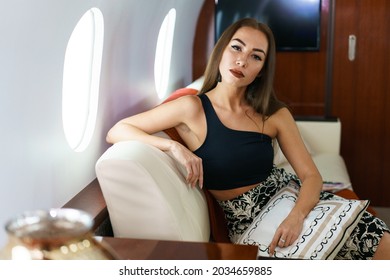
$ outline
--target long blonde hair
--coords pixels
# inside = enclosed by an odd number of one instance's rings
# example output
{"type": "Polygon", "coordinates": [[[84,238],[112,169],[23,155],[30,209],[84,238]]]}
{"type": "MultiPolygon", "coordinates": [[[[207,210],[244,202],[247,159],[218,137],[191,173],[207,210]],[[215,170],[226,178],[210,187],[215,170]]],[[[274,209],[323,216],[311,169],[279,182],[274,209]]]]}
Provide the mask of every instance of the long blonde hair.
{"type": "Polygon", "coordinates": [[[200,94],[206,93],[216,87],[216,86],[220,77],[219,68],[223,53],[236,31],[242,27],[250,27],[258,30],[265,34],[268,40],[268,50],[263,68],[261,71],[261,75],[254,80],[247,88],[245,94],[246,101],[254,108],[254,110],[262,115],[264,120],[281,108],[286,107],[285,104],[277,99],[273,88],[275,68],[275,60],[276,52],[274,36],[270,28],[266,25],[257,21],[252,18],[245,18],[235,22],[224,31],[216,44],[209,60],[204,74],[205,78],[200,94]]]}

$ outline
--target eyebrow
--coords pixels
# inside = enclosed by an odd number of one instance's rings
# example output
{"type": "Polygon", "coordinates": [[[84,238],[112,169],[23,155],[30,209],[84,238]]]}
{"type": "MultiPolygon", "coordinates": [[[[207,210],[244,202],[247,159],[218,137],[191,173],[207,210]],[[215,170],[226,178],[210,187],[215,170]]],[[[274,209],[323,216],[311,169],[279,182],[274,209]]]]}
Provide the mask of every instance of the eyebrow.
{"type": "MultiPolygon", "coordinates": [[[[257,48],[253,48],[254,51],[261,52],[265,55],[266,55],[266,52],[264,50],[257,48]]],[[[241,39],[237,38],[233,38],[235,39],[231,39],[239,42],[243,45],[246,46],[245,41],[244,43],[241,39]]]]}

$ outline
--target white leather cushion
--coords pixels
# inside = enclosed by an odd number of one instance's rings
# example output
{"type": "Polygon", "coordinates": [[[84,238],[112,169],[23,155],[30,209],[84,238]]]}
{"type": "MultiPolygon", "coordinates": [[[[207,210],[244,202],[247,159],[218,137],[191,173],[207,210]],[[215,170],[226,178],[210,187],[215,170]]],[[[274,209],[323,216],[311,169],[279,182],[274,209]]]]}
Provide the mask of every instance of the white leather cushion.
{"type": "Polygon", "coordinates": [[[186,184],[185,180],[176,161],[167,154],[152,146],[136,141],[118,142],[110,147],[100,158],[96,164],[96,172],[107,206],[115,237],[125,237],[149,239],[196,241],[209,242],[210,232],[207,205],[203,192],[197,188],[192,188],[186,184]]]}
{"type": "MultiPolygon", "coordinates": [[[[287,159],[283,153],[279,145],[277,140],[275,140],[274,143],[274,164],[278,166],[284,164],[288,164],[288,160],[287,159]]],[[[309,144],[306,140],[302,138],[303,141],[309,154],[313,155],[315,154],[313,150],[309,144]]]]}
{"type": "MultiPolygon", "coordinates": [[[[334,199],[321,201],[317,204],[305,219],[302,232],[296,241],[288,247],[282,248],[277,247],[273,256],[277,258],[308,259],[333,259],[345,242],[358,222],[368,205],[368,201],[354,200],[347,200],[340,197],[335,197],[334,199]]],[[[269,257],[268,247],[272,240],[275,232],[280,223],[285,219],[295,204],[299,190],[295,182],[290,182],[288,186],[284,188],[275,195],[263,209],[245,232],[239,239],[237,243],[258,246],[258,256],[269,257]]]]}
{"type": "MultiPolygon", "coordinates": [[[[338,182],[343,184],[347,188],[351,188],[350,180],[346,166],[344,161],[341,156],[336,154],[323,153],[321,154],[316,154],[312,156],[313,160],[317,167],[324,181],[331,182],[338,182]]],[[[296,174],[295,173],[291,166],[288,162],[281,163],[277,166],[283,168],[288,172],[296,174]]]]}

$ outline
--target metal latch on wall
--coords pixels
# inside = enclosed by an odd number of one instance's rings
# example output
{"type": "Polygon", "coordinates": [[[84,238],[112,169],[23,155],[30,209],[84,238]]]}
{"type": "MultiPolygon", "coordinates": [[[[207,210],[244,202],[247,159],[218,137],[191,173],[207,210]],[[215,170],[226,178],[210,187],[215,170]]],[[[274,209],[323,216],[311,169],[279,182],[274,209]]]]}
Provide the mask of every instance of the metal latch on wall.
{"type": "Polygon", "coordinates": [[[356,56],[356,36],[352,34],[350,34],[348,40],[348,58],[350,61],[354,61],[356,56]]]}

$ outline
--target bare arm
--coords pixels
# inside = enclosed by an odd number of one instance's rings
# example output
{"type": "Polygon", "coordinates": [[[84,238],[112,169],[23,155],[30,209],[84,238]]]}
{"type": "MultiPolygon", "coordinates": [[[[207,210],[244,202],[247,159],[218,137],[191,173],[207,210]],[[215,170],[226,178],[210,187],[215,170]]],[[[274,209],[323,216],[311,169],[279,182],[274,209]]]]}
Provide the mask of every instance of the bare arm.
{"type": "Polygon", "coordinates": [[[109,131],[106,138],[107,142],[114,144],[121,141],[136,140],[153,146],[163,151],[170,152],[187,170],[187,182],[193,186],[198,182],[201,188],[203,184],[203,171],[201,159],[195,155],[186,147],[174,140],[159,137],[152,134],[173,127],[184,127],[187,129],[182,129],[182,135],[184,140],[189,147],[197,146],[197,131],[199,131],[195,124],[199,113],[199,102],[195,96],[186,96],[158,106],[150,110],[121,120],[112,127],[109,131]]]}
{"type": "Polygon", "coordinates": [[[304,220],[319,200],[319,196],[322,189],[322,179],[320,174],[304,144],[295,121],[287,109],[281,109],[277,114],[275,121],[278,127],[277,138],[283,152],[302,183],[300,191],[296,204],[288,216],[278,228],[270,245],[270,252],[273,253],[276,246],[284,247],[292,244],[298,237],[302,229],[304,220]],[[281,242],[282,238],[286,242],[281,242]]]}

